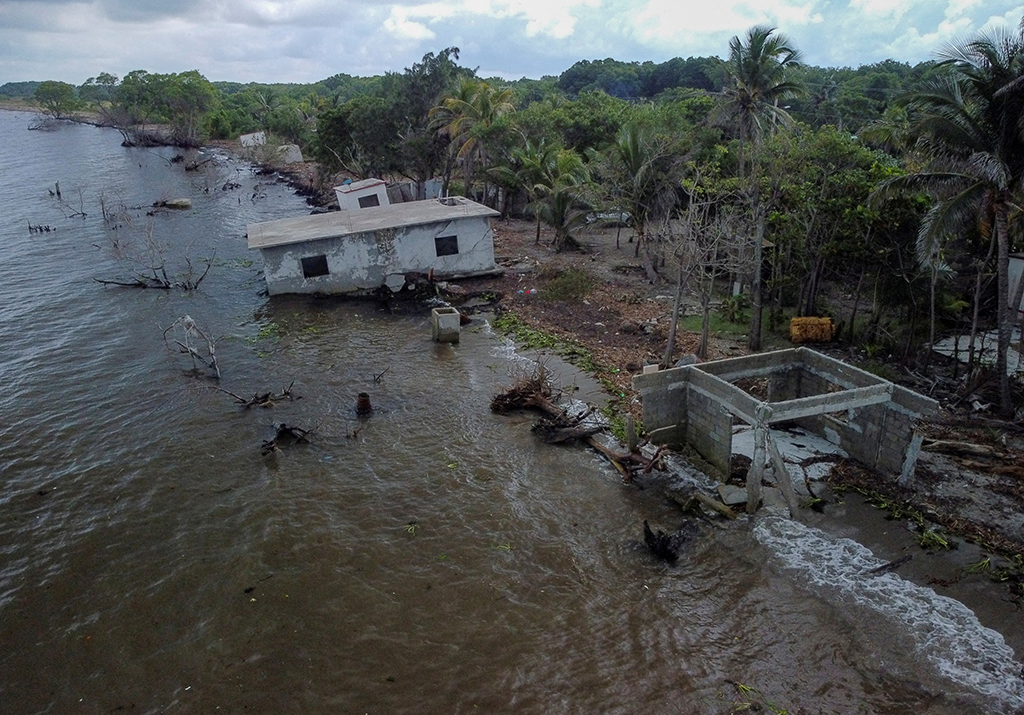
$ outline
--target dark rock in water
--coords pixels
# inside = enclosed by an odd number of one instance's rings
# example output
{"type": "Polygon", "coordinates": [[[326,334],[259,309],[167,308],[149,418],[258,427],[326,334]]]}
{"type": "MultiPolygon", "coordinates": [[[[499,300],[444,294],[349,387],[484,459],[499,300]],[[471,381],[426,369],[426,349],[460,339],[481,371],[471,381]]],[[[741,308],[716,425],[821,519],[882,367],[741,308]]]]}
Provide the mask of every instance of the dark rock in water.
{"type": "Polygon", "coordinates": [[[684,521],[679,530],[668,535],[661,530],[653,531],[646,519],[643,523],[644,531],[644,539],[647,546],[654,555],[672,564],[676,563],[681,548],[699,534],[699,529],[696,524],[690,521],[684,521]]]}

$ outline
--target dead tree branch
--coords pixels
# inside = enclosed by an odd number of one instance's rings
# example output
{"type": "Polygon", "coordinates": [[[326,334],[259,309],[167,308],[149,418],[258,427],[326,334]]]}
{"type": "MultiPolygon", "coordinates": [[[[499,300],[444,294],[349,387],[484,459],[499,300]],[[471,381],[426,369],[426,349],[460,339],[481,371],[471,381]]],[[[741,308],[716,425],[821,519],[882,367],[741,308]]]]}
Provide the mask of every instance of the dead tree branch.
{"type": "Polygon", "coordinates": [[[179,347],[179,353],[188,355],[192,358],[193,370],[198,371],[198,364],[201,364],[212,370],[216,378],[220,379],[221,375],[215,352],[215,340],[200,328],[190,316],[186,314],[177,320],[163,332],[164,343],[170,348],[168,341],[168,333],[174,331],[176,336],[180,333],[182,339],[175,337],[172,342],[179,347]],[[204,356],[197,344],[201,341],[206,342],[206,353],[204,356]]]}

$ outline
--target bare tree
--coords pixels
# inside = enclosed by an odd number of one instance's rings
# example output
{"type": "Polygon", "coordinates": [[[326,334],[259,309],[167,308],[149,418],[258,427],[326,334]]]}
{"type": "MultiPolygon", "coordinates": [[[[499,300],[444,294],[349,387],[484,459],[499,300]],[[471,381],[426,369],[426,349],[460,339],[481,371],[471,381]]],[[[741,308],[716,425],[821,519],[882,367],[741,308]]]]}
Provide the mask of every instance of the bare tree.
{"type": "Polygon", "coordinates": [[[695,179],[685,184],[688,195],[687,205],[674,219],[660,223],[658,229],[668,248],[668,261],[676,268],[676,290],[667,346],[663,361],[665,367],[671,365],[679,321],[683,312],[683,296],[687,291],[696,292],[702,312],[702,327],[698,358],[706,359],[709,341],[710,308],[716,282],[722,276],[737,272],[749,266],[749,257],[744,249],[749,230],[736,197],[712,192],[701,186],[701,177],[699,171],[695,179]]]}
{"type": "Polygon", "coordinates": [[[131,210],[123,206],[116,210],[109,210],[101,198],[102,211],[110,232],[110,251],[132,275],[128,278],[115,280],[107,279],[95,279],[99,284],[143,288],[195,290],[207,276],[214,261],[214,255],[194,263],[188,253],[191,244],[185,247],[177,264],[177,270],[168,264],[168,256],[171,250],[170,245],[155,238],[152,220],[140,226],[133,218],[131,210]]]}

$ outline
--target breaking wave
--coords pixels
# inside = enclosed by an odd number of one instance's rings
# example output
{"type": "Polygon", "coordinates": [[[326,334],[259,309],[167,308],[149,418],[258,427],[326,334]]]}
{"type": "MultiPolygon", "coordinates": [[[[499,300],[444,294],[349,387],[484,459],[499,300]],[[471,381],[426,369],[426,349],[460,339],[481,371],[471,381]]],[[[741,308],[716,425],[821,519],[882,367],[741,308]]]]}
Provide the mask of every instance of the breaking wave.
{"type": "Polygon", "coordinates": [[[1024,681],[1021,676],[1021,665],[1000,634],[982,625],[972,611],[959,602],[907,581],[892,572],[876,576],[865,574],[885,563],[865,547],[850,539],[834,537],[790,519],[766,515],[753,528],[756,539],[771,552],[770,558],[779,562],[783,570],[796,572],[802,585],[820,597],[854,611],[868,611],[873,618],[880,618],[889,629],[897,629],[917,657],[930,663],[942,679],[950,682],[950,688],[980,695],[1003,712],[1020,712],[1024,705],[1024,681]]]}

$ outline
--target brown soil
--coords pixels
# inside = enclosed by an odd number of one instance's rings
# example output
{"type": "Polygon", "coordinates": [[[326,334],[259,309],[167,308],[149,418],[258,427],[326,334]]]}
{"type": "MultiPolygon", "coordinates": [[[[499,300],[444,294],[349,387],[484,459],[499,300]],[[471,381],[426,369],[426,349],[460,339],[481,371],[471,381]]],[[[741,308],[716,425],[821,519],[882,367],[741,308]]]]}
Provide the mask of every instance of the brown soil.
{"type": "MultiPolygon", "coordinates": [[[[490,290],[502,294],[501,309],[512,312],[527,324],[585,347],[598,367],[598,377],[609,381],[627,395],[632,395],[631,378],[647,364],[659,363],[664,356],[669,330],[674,288],[666,283],[652,285],[646,280],[638,258],[634,254],[633,231],[628,228],[594,228],[579,234],[584,250],[556,253],[551,246],[551,233],[544,228],[538,244],[535,224],[519,220],[495,221],[495,256],[505,275],[498,278],[477,279],[466,285],[471,291],[490,290]],[[545,293],[552,281],[568,271],[575,271],[591,278],[594,286],[582,299],[551,299],[545,293]]],[[[713,340],[709,353],[712,359],[741,353],[743,348],[736,340],[713,340]]],[[[681,330],[677,335],[674,358],[695,352],[699,336],[681,330]]]]}

